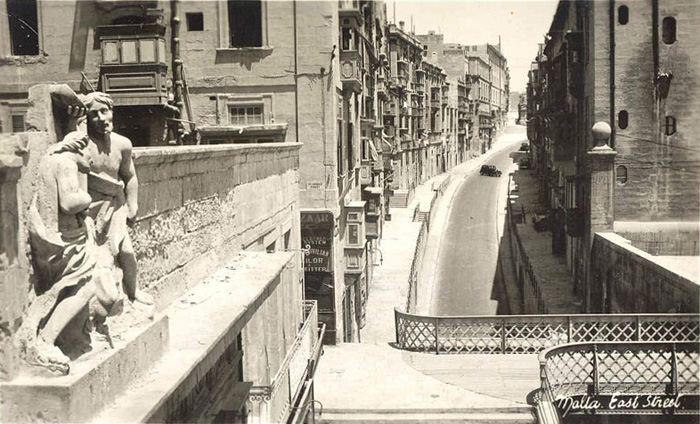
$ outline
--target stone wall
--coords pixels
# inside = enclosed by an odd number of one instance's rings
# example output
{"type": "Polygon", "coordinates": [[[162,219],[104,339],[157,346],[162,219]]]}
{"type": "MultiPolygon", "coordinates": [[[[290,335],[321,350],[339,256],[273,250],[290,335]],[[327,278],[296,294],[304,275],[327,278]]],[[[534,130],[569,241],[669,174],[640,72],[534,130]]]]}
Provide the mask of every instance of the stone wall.
{"type": "MultiPolygon", "coordinates": [[[[159,310],[200,282],[241,250],[275,250],[298,249],[300,245],[298,175],[300,144],[266,144],[259,145],[189,146],[136,149],[133,154],[139,183],[139,212],[134,226],[130,231],[138,261],[140,285],[155,296],[159,310]]],[[[26,219],[41,158],[55,138],[48,128],[44,130],[17,134],[0,139],[0,213],[3,228],[0,238],[0,346],[2,353],[0,379],[12,379],[17,371],[17,355],[11,345],[11,339],[22,323],[22,315],[34,298],[26,219]]],[[[298,282],[285,291],[285,296],[299,301],[302,297],[298,282]]],[[[295,261],[294,275],[299,275],[301,265],[295,261]]]]}
{"type": "Polygon", "coordinates": [[[700,286],[681,272],[670,269],[664,266],[653,256],[631,245],[629,241],[619,235],[612,233],[596,233],[591,254],[592,261],[591,270],[592,274],[591,297],[593,309],[611,313],[665,313],[674,312],[697,313],[700,305],[700,286]]]}
{"type": "Polygon", "coordinates": [[[134,156],[139,184],[139,214],[131,233],[139,265],[139,282],[156,297],[159,310],[224,263],[235,252],[242,249],[264,250],[274,243],[279,251],[285,248],[285,234],[289,233],[289,249],[299,245],[298,164],[299,144],[236,145],[175,147],[135,149],[134,156]]]}
{"type": "Polygon", "coordinates": [[[616,220],[633,221],[667,221],[671,220],[696,221],[700,210],[700,196],[697,186],[700,157],[696,140],[700,127],[697,117],[700,109],[697,99],[700,94],[700,60],[696,53],[700,37],[696,30],[700,21],[700,10],[691,1],[659,1],[658,27],[654,27],[652,2],[622,1],[616,2],[615,47],[615,138],[613,147],[617,152],[616,167],[623,166],[627,167],[627,181],[616,183],[615,214],[616,220]],[[664,99],[653,83],[655,79],[654,48],[655,41],[658,45],[658,72],[673,74],[668,96],[664,99]],[[673,16],[677,21],[675,42],[666,45],[662,40],[662,19],[673,16]],[[664,135],[666,116],[675,117],[677,130],[674,135],[664,135]],[[618,23],[619,8],[624,6],[629,9],[629,22],[624,25],[618,23]],[[628,113],[628,126],[622,129],[617,116],[622,110],[628,113]],[[652,38],[656,30],[659,39],[652,38]]]}
{"type": "Polygon", "coordinates": [[[630,241],[633,246],[655,256],[700,256],[700,223],[696,222],[614,222],[614,231],[630,241]]]}

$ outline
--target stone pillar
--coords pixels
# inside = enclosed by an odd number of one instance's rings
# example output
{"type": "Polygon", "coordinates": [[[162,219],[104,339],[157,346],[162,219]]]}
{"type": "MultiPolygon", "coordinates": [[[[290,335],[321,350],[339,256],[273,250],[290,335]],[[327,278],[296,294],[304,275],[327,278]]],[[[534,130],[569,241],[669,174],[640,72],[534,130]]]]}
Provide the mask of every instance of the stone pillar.
{"type": "Polygon", "coordinates": [[[26,289],[27,271],[21,262],[19,217],[19,199],[17,189],[17,184],[21,175],[22,159],[14,155],[0,154],[0,221],[3,225],[0,229],[0,300],[0,323],[7,331],[0,331],[0,380],[11,380],[16,376],[19,366],[18,354],[12,343],[11,337],[21,322],[21,317],[25,303],[21,297],[26,297],[26,289]]]}
{"type": "Polygon", "coordinates": [[[614,160],[617,153],[608,145],[611,133],[611,127],[606,123],[601,121],[596,123],[591,130],[595,146],[587,153],[586,174],[589,191],[586,220],[585,245],[587,247],[584,251],[585,274],[584,307],[586,312],[602,312],[604,306],[602,301],[605,289],[595,274],[592,264],[592,249],[595,233],[612,231],[614,219],[614,186],[615,182],[614,167],[614,160]]]}
{"type": "Polygon", "coordinates": [[[604,122],[598,122],[592,127],[593,139],[597,145],[587,153],[587,177],[590,187],[590,209],[588,234],[590,243],[592,244],[594,233],[604,231],[612,231],[614,218],[613,200],[615,179],[614,170],[614,160],[617,153],[608,145],[611,132],[610,126],[604,122]]]}

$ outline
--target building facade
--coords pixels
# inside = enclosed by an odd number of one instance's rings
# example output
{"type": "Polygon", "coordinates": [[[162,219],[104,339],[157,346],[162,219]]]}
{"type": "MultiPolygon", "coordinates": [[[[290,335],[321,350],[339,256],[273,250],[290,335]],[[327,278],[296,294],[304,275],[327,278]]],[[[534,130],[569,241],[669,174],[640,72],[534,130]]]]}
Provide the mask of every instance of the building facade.
{"type": "MultiPolygon", "coordinates": [[[[563,2],[559,4],[547,36],[531,68],[528,89],[528,135],[533,145],[541,198],[550,205],[552,220],[552,252],[566,256],[572,274],[574,289],[582,296],[586,311],[612,312],[611,287],[606,287],[605,279],[592,273],[590,256],[595,232],[613,231],[645,247],[654,241],[660,246],[675,245],[667,254],[686,258],[699,254],[680,247],[698,238],[697,219],[700,208],[697,177],[700,158],[696,137],[700,105],[695,101],[699,88],[698,58],[691,52],[700,39],[693,29],[700,19],[700,12],[689,4],[673,2],[563,2]],[[604,123],[611,128],[595,134],[590,130],[597,123],[604,123]],[[604,154],[596,146],[610,148],[604,154]]],[[[625,311],[630,312],[667,312],[654,310],[625,311]]],[[[675,310],[688,310],[683,305],[675,310]]]]}

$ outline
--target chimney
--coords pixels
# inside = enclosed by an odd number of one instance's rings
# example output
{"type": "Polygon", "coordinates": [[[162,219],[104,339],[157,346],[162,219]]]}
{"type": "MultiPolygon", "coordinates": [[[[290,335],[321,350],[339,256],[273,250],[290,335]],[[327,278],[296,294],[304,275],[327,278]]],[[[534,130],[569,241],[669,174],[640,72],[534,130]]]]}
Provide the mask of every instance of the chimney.
{"type": "Polygon", "coordinates": [[[403,21],[399,21],[399,26],[402,31],[404,30],[405,22],[403,21]]]}

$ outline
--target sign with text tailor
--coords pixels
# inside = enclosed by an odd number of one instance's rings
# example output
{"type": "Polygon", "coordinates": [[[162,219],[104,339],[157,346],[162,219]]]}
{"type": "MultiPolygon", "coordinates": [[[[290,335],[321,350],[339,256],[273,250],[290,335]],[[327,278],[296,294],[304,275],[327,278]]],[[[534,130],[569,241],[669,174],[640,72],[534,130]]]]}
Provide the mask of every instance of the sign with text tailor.
{"type": "Polygon", "coordinates": [[[304,256],[304,272],[333,272],[332,254],[334,218],[332,213],[324,211],[315,212],[301,212],[301,243],[303,248],[309,248],[308,252],[304,256]]]}

